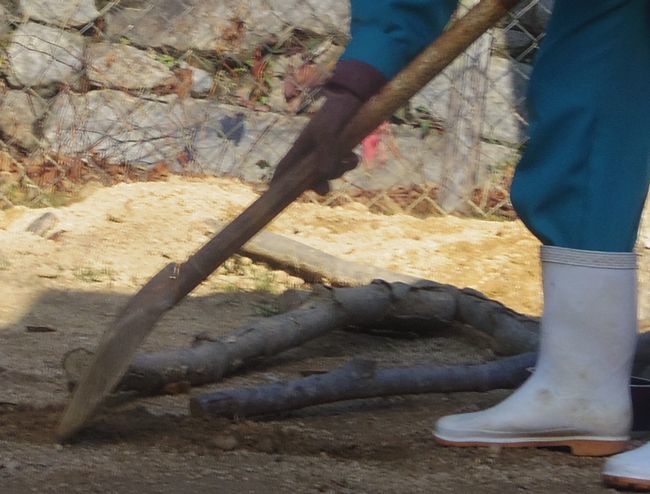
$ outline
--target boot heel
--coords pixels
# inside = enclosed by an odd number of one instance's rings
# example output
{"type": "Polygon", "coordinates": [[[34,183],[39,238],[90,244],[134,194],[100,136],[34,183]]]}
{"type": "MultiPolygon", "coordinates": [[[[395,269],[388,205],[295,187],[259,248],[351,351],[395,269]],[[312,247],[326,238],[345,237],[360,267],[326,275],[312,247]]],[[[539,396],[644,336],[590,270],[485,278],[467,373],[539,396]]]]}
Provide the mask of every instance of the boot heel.
{"type": "Polygon", "coordinates": [[[570,448],[572,454],[576,456],[608,456],[622,452],[627,449],[627,441],[609,441],[587,440],[575,440],[573,441],[569,441],[565,444],[570,448]]]}

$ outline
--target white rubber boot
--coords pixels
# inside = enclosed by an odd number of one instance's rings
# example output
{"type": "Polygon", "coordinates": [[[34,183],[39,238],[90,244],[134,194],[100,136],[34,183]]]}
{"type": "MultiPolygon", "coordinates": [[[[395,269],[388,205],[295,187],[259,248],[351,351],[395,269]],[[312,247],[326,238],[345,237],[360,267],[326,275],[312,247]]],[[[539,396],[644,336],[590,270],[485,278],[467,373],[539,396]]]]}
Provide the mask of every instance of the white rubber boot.
{"type": "Polygon", "coordinates": [[[544,246],[541,251],[545,308],[541,323],[540,350],[534,374],[516,392],[499,404],[485,411],[443,417],[436,425],[435,438],[441,444],[451,446],[478,446],[533,447],[568,446],[575,455],[601,456],[624,451],[631,426],[630,374],[637,334],[636,291],[636,256],[632,253],[605,253],[544,246]]]}
{"type": "Polygon", "coordinates": [[[650,491],[650,443],[639,448],[613,456],[607,460],[603,469],[603,480],[607,485],[626,489],[643,490],[650,491]]]}

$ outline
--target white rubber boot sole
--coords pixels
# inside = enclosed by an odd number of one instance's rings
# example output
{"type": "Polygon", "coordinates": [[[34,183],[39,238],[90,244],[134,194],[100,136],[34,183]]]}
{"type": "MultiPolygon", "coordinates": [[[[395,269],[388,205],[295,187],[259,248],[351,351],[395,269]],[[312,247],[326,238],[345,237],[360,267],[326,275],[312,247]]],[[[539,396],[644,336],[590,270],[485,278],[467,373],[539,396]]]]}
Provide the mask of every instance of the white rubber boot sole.
{"type": "Polygon", "coordinates": [[[630,489],[646,491],[650,491],[650,443],[639,448],[631,450],[611,458],[607,460],[604,466],[602,475],[603,481],[606,485],[626,489],[630,489]]]}
{"type": "Polygon", "coordinates": [[[515,448],[552,448],[559,447],[568,448],[574,456],[589,456],[596,457],[613,455],[627,450],[627,438],[616,438],[593,436],[532,436],[526,437],[489,439],[485,438],[452,438],[446,438],[438,433],[434,433],[434,439],[440,445],[452,447],[492,447],[515,448]]]}

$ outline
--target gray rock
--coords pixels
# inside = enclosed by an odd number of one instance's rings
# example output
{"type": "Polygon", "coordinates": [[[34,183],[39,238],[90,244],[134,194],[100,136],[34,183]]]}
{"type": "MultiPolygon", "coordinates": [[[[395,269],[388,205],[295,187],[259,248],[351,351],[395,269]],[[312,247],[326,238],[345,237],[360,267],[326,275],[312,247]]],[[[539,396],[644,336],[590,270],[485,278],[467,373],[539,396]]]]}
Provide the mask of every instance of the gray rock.
{"type": "Polygon", "coordinates": [[[318,34],[331,34],[341,37],[346,36],[348,29],[348,3],[335,0],[303,0],[300,8],[296,8],[295,3],[284,0],[261,0],[255,3],[254,8],[237,0],[162,0],[152,3],[148,0],[134,0],[129,3],[129,8],[114,9],[107,14],[107,33],[113,40],[125,36],[137,45],[155,47],[170,46],[183,52],[190,49],[212,50],[225,54],[237,55],[251,51],[260,42],[284,35],[287,27],[295,27],[318,34]]]}
{"type": "Polygon", "coordinates": [[[412,109],[418,109],[428,113],[436,120],[446,121],[448,112],[449,98],[449,92],[451,88],[451,69],[449,67],[430,82],[418,93],[411,99],[410,105],[412,109]]]}
{"type": "Polygon", "coordinates": [[[195,102],[192,108],[186,108],[195,123],[190,144],[194,170],[222,175],[234,175],[251,182],[263,182],[270,179],[275,165],[286,153],[307,121],[305,117],[286,117],[278,114],[246,111],[241,108],[209,102],[195,102]]]}
{"type": "MultiPolygon", "coordinates": [[[[513,145],[518,145],[525,141],[526,118],[525,103],[525,96],[531,69],[529,65],[497,57],[492,57],[490,63],[487,76],[490,82],[485,107],[485,119],[483,125],[482,138],[493,140],[513,145]]],[[[412,99],[411,104],[413,108],[421,107],[443,122],[447,122],[448,116],[449,92],[452,84],[450,76],[461,62],[457,62],[430,83],[412,99]]]]}
{"type": "Polygon", "coordinates": [[[59,219],[55,213],[51,212],[46,212],[33,221],[25,230],[41,237],[45,238],[50,231],[59,223],[59,219]]]}
{"type": "Polygon", "coordinates": [[[268,106],[275,112],[285,113],[289,111],[289,108],[285,97],[285,93],[283,84],[281,79],[274,77],[271,84],[271,90],[268,96],[268,106]]]}
{"type": "Polygon", "coordinates": [[[28,18],[62,27],[72,27],[85,25],[95,20],[100,14],[95,5],[94,0],[20,0],[19,4],[22,15],[28,18]]]}
{"type": "Polygon", "coordinates": [[[284,155],[305,123],[305,117],[289,118],[268,113],[259,113],[206,100],[181,99],[173,95],[157,100],[139,98],[114,90],[98,90],[81,95],[62,93],[54,100],[51,110],[43,124],[43,133],[52,151],[68,155],[97,155],[113,163],[150,165],[163,161],[171,165],[176,171],[187,170],[220,175],[225,174],[237,176],[252,181],[263,181],[269,178],[274,164],[284,155]]]}
{"type": "Polygon", "coordinates": [[[121,44],[101,43],[89,44],[86,53],[86,71],[88,79],[99,86],[129,89],[149,89],[172,83],[175,79],[170,69],[163,63],[152,58],[145,52],[134,47],[121,44]]]}
{"type": "Polygon", "coordinates": [[[11,31],[10,22],[10,17],[9,13],[5,7],[0,4],[0,41],[5,39],[9,35],[11,31]]]}
{"type": "MultiPolygon", "coordinates": [[[[362,161],[359,167],[333,183],[333,189],[353,188],[358,189],[386,189],[397,186],[404,186],[419,185],[427,183],[441,183],[444,171],[442,165],[444,161],[445,145],[445,137],[437,133],[431,133],[422,139],[414,129],[392,125],[391,130],[391,146],[383,148],[384,159],[379,159],[374,163],[366,163],[362,161]]],[[[483,142],[481,148],[480,165],[481,169],[486,171],[481,180],[485,180],[490,171],[498,168],[517,159],[517,151],[509,147],[483,142]]]]}
{"type": "Polygon", "coordinates": [[[32,87],[37,86],[45,86],[56,82],[71,83],[79,79],[83,64],[84,38],[79,34],[73,33],[31,22],[19,26],[14,32],[7,53],[9,64],[9,81],[12,85],[32,87]]]}
{"type": "MultiPolygon", "coordinates": [[[[205,105],[199,110],[205,114],[204,123],[193,139],[194,169],[204,172],[237,176],[252,182],[265,182],[269,180],[277,163],[287,152],[309,119],[301,116],[287,117],[278,114],[243,112],[238,108],[221,105],[205,105]],[[237,129],[241,129],[241,135],[237,135],[237,129]]],[[[332,184],[334,189],[356,188],[369,189],[382,189],[400,185],[420,184],[440,180],[441,176],[440,162],[444,151],[444,137],[434,132],[423,138],[412,128],[391,125],[391,136],[386,140],[391,143],[382,150],[383,155],[373,163],[363,163],[357,168],[332,184]]],[[[506,148],[499,146],[499,150],[492,149],[492,155],[486,155],[486,161],[494,163],[507,153],[506,148]]],[[[357,153],[362,154],[359,147],[357,153]]]]}
{"type": "Polygon", "coordinates": [[[349,2],[342,2],[338,0],[301,0],[299,9],[295,3],[284,0],[262,0],[259,7],[251,10],[246,20],[249,26],[259,32],[266,34],[278,34],[288,26],[317,34],[337,35],[345,38],[349,31],[349,2]]]}
{"type": "MultiPolygon", "coordinates": [[[[44,134],[54,151],[66,154],[97,154],[111,162],[149,166],[162,160],[174,169],[218,175],[236,176],[251,182],[264,182],[269,180],[276,164],[289,149],[308,119],[301,116],[288,117],[278,114],[252,111],[211,101],[169,96],[157,100],[136,98],[115,90],[99,90],[82,95],[62,94],[56,98],[51,112],[44,124],[44,134]]],[[[335,188],[354,187],[373,189],[440,181],[442,170],[441,166],[444,149],[444,135],[433,132],[422,138],[419,131],[405,126],[391,126],[391,136],[386,140],[382,155],[373,163],[366,163],[334,184],[335,188]]],[[[516,159],[516,152],[510,147],[484,143],[482,159],[484,167],[497,168],[505,162],[516,159]]]]}
{"type": "MultiPolygon", "coordinates": [[[[348,188],[373,190],[384,189],[396,186],[407,186],[439,181],[441,174],[440,164],[444,150],[444,139],[434,131],[422,139],[417,132],[410,128],[391,125],[390,146],[381,147],[377,159],[372,162],[361,161],[360,165],[354,170],[348,173],[342,178],[333,182],[331,187],[335,190],[348,188]]],[[[362,156],[361,150],[357,148],[357,154],[362,156]]]]}
{"type": "Polygon", "coordinates": [[[485,141],[481,143],[480,162],[480,169],[484,171],[486,175],[493,171],[498,171],[509,165],[516,164],[520,158],[520,154],[516,148],[497,144],[490,143],[485,141]]]}
{"type": "Polygon", "coordinates": [[[69,93],[60,93],[55,99],[43,124],[43,134],[52,151],[73,155],[85,155],[94,154],[113,163],[136,164],[153,164],[164,160],[175,159],[182,151],[182,125],[183,117],[181,107],[177,104],[138,98],[119,91],[111,90],[99,90],[80,95],[69,93]]]}
{"type": "Polygon", "coordinates": [[[33,150],[39,146],[40,142],[34,130],[34,123],[42,117],[46,110],[46,106],[42,100],[37,96],[18,90],[9,90],[0,96],[0,130],[10,144],[15,144],[27,150],[33,150]]]}
{"type": "Polygon", "coordinates": [[[184,69],[189,69],[192,73],[192,94],[196,96],[204,96],[210,93],[213,87],[213,75],[202,69],[192,66],[185,62],[181,62],[180,67],[184,69]]]}

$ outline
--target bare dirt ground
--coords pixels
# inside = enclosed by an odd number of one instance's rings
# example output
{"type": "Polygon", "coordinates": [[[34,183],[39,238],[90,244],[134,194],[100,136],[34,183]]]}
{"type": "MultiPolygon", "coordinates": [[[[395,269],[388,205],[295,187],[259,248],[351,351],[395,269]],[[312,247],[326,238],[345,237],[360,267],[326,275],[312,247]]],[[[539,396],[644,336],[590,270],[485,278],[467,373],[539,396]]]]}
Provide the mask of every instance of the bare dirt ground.
{"type": "MultiPolygon", "coordinates": [[[[25,229],[46,211],[14,208],[0,214],[0,493],[174,493],[243,492],[256,493],[535,492],[607,492],[598,479],[602,459],[576,458],[559,451],[450,449],[436,446],[430,437],[434,421],[443,414],[487,408],[507,395],[507,391],[399,397],[329,405],[260,420],[236,421],[195,419],[187,414],[187,394],[142,400],[97,419],[74,443],[61,446],[53,442],[52,433],[68,395],[60,358],[75,347],[93,348],[104,329],[139,286],[168,262],[183,260],[209,237],[213,220],[228,221],[256,197],[248,186],[226,180],[185,180],[174,178],[164,183],[140,183],[88,190],[84,201],[53,210],[56,220],[44,238],[25,229]]],[[[405,216],[377,216],[358,204],[331,209],[305,203],[293,205],[269,229],[347,259],[461,286],[471,286],[521,312],[540,314],[541,304],[537,241],[517,222],[491,222],[453,218],[418,219],[405,216]]],[[[280,293],[290,287],[304,286],[302,280],[243,260],[227,264],[161,322],[146,344],[146,350],[186,347],[197,333],[221,335],[255,318],[269,316],[280,293]]],[[[276,357],[265,364],[215,386],[190,391],[194,394],[225,387],[273,382],[307,371],[335,368],[355,356],[371,357],[385,366],[482,362],[495,355],[463,334],[447,333],[420,339],[392,339],[351,332],[338,332],[276,357]]],[[[641,262],[641,314],[648,318],[648,292],[650,285],[650,250],[643,251],[641,262]]]]}

